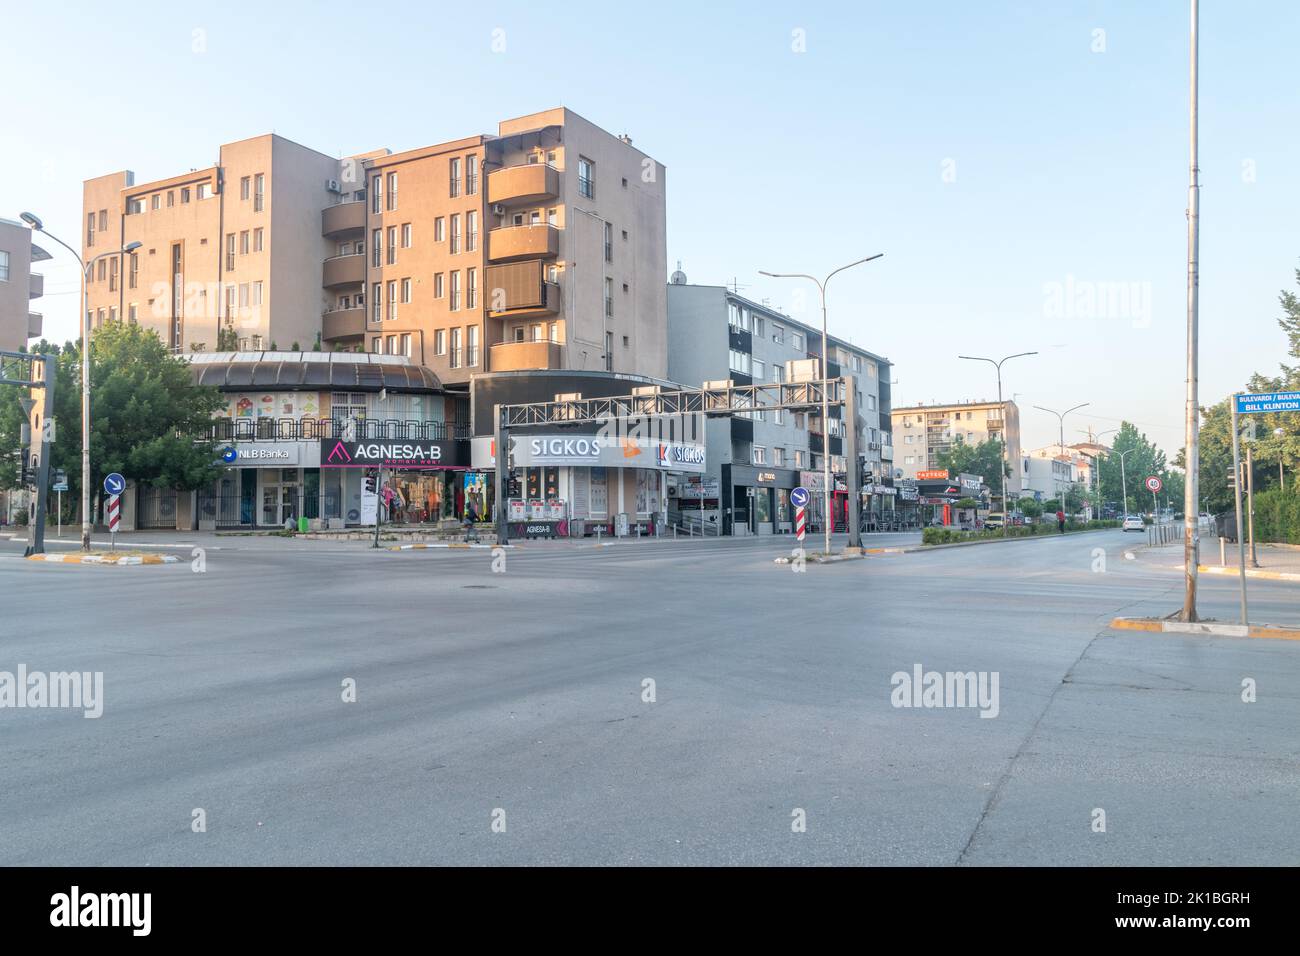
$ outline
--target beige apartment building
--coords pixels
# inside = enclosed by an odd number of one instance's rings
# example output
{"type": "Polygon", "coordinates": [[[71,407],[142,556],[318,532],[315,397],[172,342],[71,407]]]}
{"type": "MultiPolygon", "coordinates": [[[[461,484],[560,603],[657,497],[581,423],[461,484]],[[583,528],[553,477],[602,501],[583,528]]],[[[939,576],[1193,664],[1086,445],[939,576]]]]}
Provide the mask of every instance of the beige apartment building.
{"type": "MultiPolygon", "coordinates": [[[[895,478],[916,479],[919,473],[940,468],[939,456],[959,443],[975,445],[992,438],[1005,439],[1012,474],[1007,479],[1008,497],[1019,497],[1021,488],[1021,456],[1018,407],[1012,400],[999,403],[995,401],[928,405],[894,408],[892,412],[895,478]]],[[[984,476],[986,483],[1000,493],[996,475],[984,476]]]]}
{"type": "Polygon", "coordinates": [[[44,279],[42,275],[31,271],[32,263],[50,259],[49,254],[31,242],[32,230],[23,223],[0,218],[0,350],[15,351],[25,348],[30,338],[39,338],[42,334],[43,319],[41,314],[31,311],[32,300],[41,297],[44,291],[44,279]]]}
{"type": "Polygon", "coordinates": [[[623,136],[615,136],[563,107],[500,122],[496,135],[477,135],[397,154],[382,150],[337,160],[272,134],[222,146],[215,166],[140,185],[128,171],[88,180],[84,187],[84,250],[88,257],[139,240],[137,251],[98,262],[90,288],[91,325],[124,319],[154,327],[174,351],[344,349],[403,355],[431,368],[445,385],[464,385],[475,373],[540,369],[610,371],[664,378],[667,372],[665,170],[623,136]]]}

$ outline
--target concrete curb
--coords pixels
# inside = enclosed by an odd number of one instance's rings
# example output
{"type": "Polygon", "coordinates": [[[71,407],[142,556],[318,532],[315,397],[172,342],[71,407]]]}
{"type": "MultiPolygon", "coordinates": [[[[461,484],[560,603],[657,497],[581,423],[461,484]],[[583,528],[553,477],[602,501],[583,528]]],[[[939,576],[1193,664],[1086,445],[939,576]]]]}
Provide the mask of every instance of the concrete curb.
{"type": "MultiPolygon", "coordinates": [[[[490,550],[502,546],[494,544],[454,542],[446,543],[420,543],[392,546],[387,548],[388,551],[407,551],[414,550],[447,549],[465,550],[472,549],[490,550]]],[[[503,547],[515,547],[515,545],[507,545],[503,547]]]]}
{"type": "MultiPolygon", "coordinates": [[[[860,549],[830,555],[826,555],[809,553],[805,555],[805,563],[818,564],[828,564],[865,559],[865,553],[860,549]]],[[[774,559],[774,563],[788,565],[794,560],[788,556],[780,556],[774,559]]]]}
{"type": "MultiPolygon", "coordinates": [[[[1260,569],[1253,569],[1247,568],[1245,573],[1248,578],[1258,578],[1262,579],[1300,582],[1300,573],[1286,572],[1279,572],[1260,569]]],[[[1232,567],[1198,565],[1198,573],[1236,576],[1240,575],[1240,569],[1232,567]]]]}
{"type": "Polygon", "coordinates": [[[124,555],[120,556],[71,554],[59,555],[53,554],[29,555],[27,560],[51,563],[127,566],[156,565],[178,563],[180,558],[172,555],[124,555]]]}
{"type": "Polygon", "coordinates": [[[1210,622],[1184,622],[1165,619],[1120,617],[1112,620],[1109,625],[1110,629],[1163,633],[1290,640],[1300,640],[1300,628],[1274,625],[1247,625],[1210,622]]]}

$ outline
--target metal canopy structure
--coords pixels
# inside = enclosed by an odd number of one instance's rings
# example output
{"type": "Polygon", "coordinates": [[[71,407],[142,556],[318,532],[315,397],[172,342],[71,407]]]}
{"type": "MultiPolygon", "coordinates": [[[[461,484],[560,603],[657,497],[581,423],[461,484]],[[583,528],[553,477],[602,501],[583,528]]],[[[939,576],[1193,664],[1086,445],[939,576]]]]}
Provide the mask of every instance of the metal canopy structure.
{"type": "MultiPolygon", "coordinates": [[[[587,424],[628,422],[696,415],[720,418],[775,410],[816,411],[825,405],[844,409],[843,418],[849,423],[844,439],[848,508],[849,547],[861,547],[859,523],[861,473],[858,464],[858,447],[856,393],[849,378],[840,377],[799,382],[738,385],[730,382],[707,384],[699,388],[668,390],[649,385],[623,396],[504,405],[495,405],[495,447],[498,453],[495,474],[495,518],[498,545],[509,543],[508,508],[506,498],[506,481],[509,471],[509,436],[513,429],[543,426],[571,426],[587,424]]],[[[823,454],[830,454],[827,427],[823,422],[823,454]]],[[[834,521],[829,513],[824,520],[834,521]]]]}
{"type": "MultiPolygon", "coordinates": [[[[41,435],[39,439],[40,450],[35,462],[36,482],[34,513],[32,517],[30,542],[24,553],[28,555],[44,554],[45,502],[49,481],[50,446],[48,425],[54,414],[54,388],[57,366],[57,356],[35,353],[0,351],[0,385],[13,385],[41,392],[41,435]]],[[[35,406],[34,400],[24,401],[24,410],[29,414],[35,406]]],[[[27,447],[20,450],[26,466],[27,447]]],[[[34,447],[38,442],[37,436],[32,434],[31,442],[34,447]]],[[[21,468],[20,474],[29,469],[21,468]]]]}

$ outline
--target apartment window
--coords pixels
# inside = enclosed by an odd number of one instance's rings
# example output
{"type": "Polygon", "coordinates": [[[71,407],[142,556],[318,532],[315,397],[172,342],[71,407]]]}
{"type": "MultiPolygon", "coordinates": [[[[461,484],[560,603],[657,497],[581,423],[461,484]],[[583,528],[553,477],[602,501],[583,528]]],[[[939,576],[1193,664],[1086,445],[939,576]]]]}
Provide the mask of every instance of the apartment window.
{"type": "Polygon", "coordinates": [[[137,288],[138,281],[139,261],[138,253],[131,253],[129,263],[130,268],[129,272],[128,287],[132,289],[137,288]]]}
{"type": "Polygon", "coordinates": [[[773,410],[773,422],[777,425],[784,425],[784,410],[778,408],[773,410]]]}
{"type": "Polygon", "coordinates": [[[254,184],[254,211],[259,212],[263,211],[265,202],[265,175],[260,173],[255,175],[254,184]]]}
{"type": "Polygon", "coordinates": [[[875,395],[868,395],[868,408],[873,411],[877,410],[877,399],[875,395]]]}
{"type": "Polygon", "coordinates": [[[434,238],[436,242],[440,242],[445,241],[445,221],[444,217],[436,217],[434,223],[434,238]]]}
{"type": "Polygon", "coordinates": [[[10,257],[7,251],[0,250],[0,281],[9,281],[10,275],[10,257]]]}
{"type": "Polygon", "coordinates": [[[382,320],[382,287],[380,283],[374,283],[372,289],[372,321],[379,322],[382,320]]]}
{"type": "Polygon", "coordinates": [[[753,330],[754,336],[763,337],[765,333],[764,328],[764,321],[762,317],[755,315],[753,319],[754,326],[753,330]]]}
{"type": "Polygon", "coordinates": [[[108,225],[107,214],[107,210],[99,210],[99,231],[103,232],[107,231],[108,225]]]}
{"type": "Polygon", "coordinates": [[[97,281],[101,282],[105,280],[106,274],[106,259],[100,259],[97,265],[97,272],[98,270],[97,281]]]}
{"type": "Polygon", "coordinates": [[[612,304],[613,300],[612,290],[613,292],[613,283],[611,278],[605,277],[604,296],[605,316],[613,316],[612,304]]]}
{"type": "Polygon", "coordinates": [[[752,465],[766,465],[766,447],[755,445],[752,449],[752,465]]]}
{"type": "Polygon", "coordinates": [[[525,339],[525,330],[523,326],[514,327],[513,334],[513,338],[515,342],[523,342],[525,339]]]}
{"type": "Polygon", "coordinates": [[[450,254],[457,254],[460,250],[461,231],[460,218],[460,214],[453,214],[450,218],[450,246],[449,250],[450,254]]]}
{"type": "Polygon", "coordinates": [[[466,308],[471,309],[476,308],[477,294],[477,270],[473,268],[467,269],[466,294],[466,308]]]}
{"type": "Polygon", "coordinates": [[[466,251],[475,251],[477,244],[477,238],[478,230],[477,211],[469,211],[466,215],[466,251]]]}
{"type": "Polygon", "coordinates": [[[226,285],[226,310],[225,314],[228,319],[233,319],[236,312],[236,286],[232,284],[226,285]]]}
{"type": "Polygon", "coordinates": [[[434,276],[434,298],[439,299],[443,298],[445,294],[444,279],[444,273],[436,273],[434,276]]]}
{"type": "Polygon", "coordinates": [[[166,204],[169,208],[175,206],[175,196],[174,191],[170,190],[167,193],[167,199],[166,204]]]}
{"type": "Polygon", "coordinates": [[[530,340],[533,342],[542,342],[542,325],[539,323],[535,323],[530,326],[530,340]]]}
{"type": "Polygon", "coordinates": [[[792,347],[797,351],[801,352],[805,351],[805,339],[803,333],[799,332],[794,332],[791,337],[792,339],[792,347]]]}
{"type": "Polygon", "coordinates": [[[446,331],[442,329],[437,329],[434,335],[434,350],[436,355],[442,355],[446,354],[446,331]]]}
{"type": "Polygon", "coordinates": [[[252,303],[255,306],[261,306],[263,303],[263,290],[264,286],[263,281],[254,281],[252,290],[253,294],[252,303]]]}
{"type": "Polygon", "coordinates": [[[387,210],[392,211],[397,210],[397,197],[398,175],[395,171],[388,174],[388,187],[387,210]]]}
{"type": "Polygon", "coordinates": [[[389,226],[387,232],[387,241],[388,245],[386,261],[388,265],[396,264],[397,258],[397,226],[389,226]]]}
{"type": "Polygon", "coordinates": [[[253,231],[253,252],[262,252],[264,248],[264,229],[259,227],[253,231]]]}
{"type": "Polygon", "coordinates": [[[552,321],[549,326],[549,341],[552,343],[559,343],[558,334],[558,323],[552,321]]]}
{"type": "Polygon", "coordinates": [[[389,303],[388,314],[388,318],[390,321],[397,318],[398,293],[398,284],[396,280],[390,280],[388,283],[388,299],[389,303]]]}
{"type": "Polygon", "coordinates": [[[757,380],[762,380],[766,375],[766,365],[762,360],[754,359],[752,361],[752,375],[757,380]]]}
{"type": "Polygon", "coordinates": [[[372,265],[377,268],[382,265],[382,249],[383,245],[382,238],[382,230],[376,228],[372,233],[371,247],[372,251],[372,265]]]}
{"type": "Polygon", "coordinates": [[[378,175],[373,177],[371,194],[372,196],[372,213],[377,214],[381,213],[382,209],[382,176],[378,175]]]}
{"type": "Polygon", "coordinates": [[[479,363],[479,327],[475,325],[467,327],[467,346],[466,365],[470,367],[476,367],[479,363]]]}
{"type": "Polygon", "coordinates": [[[613,366],[612,354],[613,350],[613,333],[606,330],[605,337],[605,363],[606,371],[613,371],[613,366]]]}
{"type": "Polygon", "coordinates": [[[236,242],[236,235],[230,232],[227,236],[226,270],[230,271],[235,269],[236,242]]]}
{"type": "Polygon", "coordinates": [[[128,314],[129,324],[136,325],[138,321],[138,303],[131,303],[128,307],[128,314]]]}
{"type": "Polygon", "coordinates": [[[604,254],[606,262],[613,263],[613,229],[612,224],[607,221],[604,224],[604,254]]]}
{"type": "Polygon", "coordinates": [[[401,302],[408,305],[411,301],[412,289],[412,282],[410,278],[403,278],[401,281],[401,302]]]}
{"type": "Polygon", "coordinates": [[[212,195],[210,183],[200,183],[197,187],[197,198],[200,200],[205,200],[211,198],[212,195]]]}
{"type": "Polygon", "coordinates": [[[807,463],[808,457],[807,452],[800,450],[796,450],[794,456],[796,469],[803,469],[807,467],[807,463]]]}
{"type": "Polygon", "coordinates": [[[117,258],[114,258],[109,261],[109,292],[117,291],[117,282],[118,278],[119,262],[117,258]]]}
{"type": "Polygon", "coordinates": [[[451,274],[450,302],[448,307],[453,311],[460,310],[461,282],[461,273],[454,270],[451,274]]]}
{"type": "Polygon", "coordinates": [[[251,247],[251,236],[248,230],[240,231],[239,238],[239,251],[241,255],[247,255],[251,247]]]}
{"type": "Polygon", "coordinates": [[[584,157],[579,157],[578,176],[579,194],[584,197],[590,199],[594,198],[594,162],[584,157]]]}
{"type": "Polygon", "coordinates": [[[452,158],[449,162],[449,194],[451,198],[455,198],[461,195],[461,160],[458,158],[452,158]]]}
{"type": "Polygon", "coordinates": [[[249,307],[250,297],[250,288],[248,283],[241,283],[238,287],[239,308],[243,309],[249,307]]]}
{"type": "Polygon", "coordinates": [[[401,354],[411,358],[412,355],[412,347],[411,336],[408,332],[401,335],[401,354]]]}
{"type": "Polygon", "coordinates": [[[109,322],[116,325],[117,319],[117,308],[113,306],[109,308],[109,322]]]}
{"type": "Polygon", "coordinates": [[[180,202],[187,205],[190,201],[190,191],[189,187],[182,187],[180,191],[180,202]]]}
{"type": "Polygon", "coordinates": [[[251,177],[245,176],[240,179],[240,197],[241,201],[246,201],[250,198],[251,190],[251,177]]]}
{"type": "Polygon", "coordinates": [[[373,336],[371,342],[371,351],[376,354],[381,353],[382,337],[378,336],[373,336]]]}
{"type": "Polygon", "coordinates": [[[103,325],[105,318],[105,312],[102,308],[97,310],[97,319],[96,324],[98,328],[103,325]]]}
{"type": "Polygon", "coordinates": [[[461,365],[462,354],[461,343],[461,328],[453,328],[451,331],[451,342],[449,360],[449,364],[451,368],[459,368],[461,365]]]}
{"type": "Polygon", "coordinates": [[[92,212],[87,214],[87,223],[86,246],[94,246],[96,219],[95,214],[92,212]]]}
{"type": "Polygon", "coordinates": [[[161,207],[161,194],[153,194],[151,197],[151,211],[157,211],[161,207]]]}
{"type": "Polygon", "coordinates": [[[410,248],[412,244],[412,224],[406,223],[401,226],[401,244],[403,248],[410,248]]]}
{"type": "Polygon", "coordinates": [[[472,195],[476,194],[478,187],[478,159],[477,155],[469,155],[466,159],[466,195],[472,195]]]}
{"type": "Polygon", "coordinates": [[[144,209],[144,200],[141,198],[134,198],[128,201],[128,215],[134,215],[143,213],[144,209]]]}
{"type": "Polygon", "coordinates": [[[732,349],[729,352],[729,366],[732,371],[747,375],[751,374],[751,362],[753,357],[748,353],[732,349]]]}
{"type": "Polygon", "coordinates": [[[389,335],[386,340],[387,350],[387,354],[397,354],[397,335],[389,335]]]}
{"type": "Polygon", "coordinates": [[[781,326],[777,325],[774,323],[772,327],[773,328],[772,337],[772,341],[777,344],[784,344],[785,338],[785,329],[781,326]]]}
{"type": "Polygon", "coordinates": [[[558,210],[555,208],[548,208],[547,213],[547,224],[554,227],[558,225],[558,210]]]}

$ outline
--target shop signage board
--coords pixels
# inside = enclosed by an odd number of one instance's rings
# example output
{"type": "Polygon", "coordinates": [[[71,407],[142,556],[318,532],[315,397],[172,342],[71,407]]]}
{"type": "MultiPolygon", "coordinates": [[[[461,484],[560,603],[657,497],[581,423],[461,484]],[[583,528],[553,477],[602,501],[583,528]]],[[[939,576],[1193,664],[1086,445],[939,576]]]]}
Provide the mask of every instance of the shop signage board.
{"type": "Polygon", "coordinates": [[[347,441],[339,439],[322,439],[320,445],[321,467],[332,468],[434,469],[463,466],[455,441],[385,439],[369,441],[347,441]]]}
{"type": "MultiPolygon", "coordinates": [[[[704,472],[706,459],[705,446],[688,442],[621,439],[614,436],[569,434],[524,434],[511,437],[511,467],[558,466],[640,468],[688,472],[704,472]]],[[[484,452],[480,446],[475,446],[476,464],[484,452]]]]}

